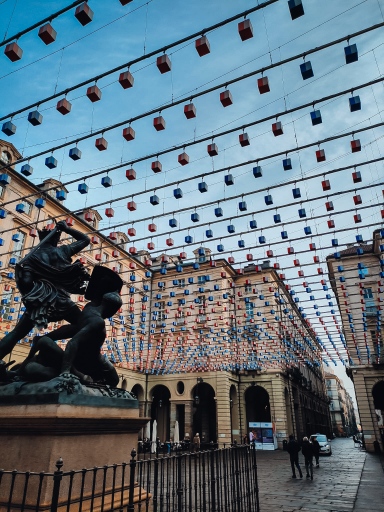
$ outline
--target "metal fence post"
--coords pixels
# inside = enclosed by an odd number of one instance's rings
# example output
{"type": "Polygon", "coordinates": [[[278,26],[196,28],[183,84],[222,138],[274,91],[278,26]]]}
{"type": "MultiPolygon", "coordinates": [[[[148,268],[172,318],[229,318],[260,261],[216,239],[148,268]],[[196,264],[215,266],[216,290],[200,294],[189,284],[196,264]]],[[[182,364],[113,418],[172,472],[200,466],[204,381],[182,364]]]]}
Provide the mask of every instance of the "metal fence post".
{"type": "Polygon", "coordinates": [[[253,467],[255,482],[256,503],[257,507],[255,512],[259,512],[259,491],[258,484],[257,465],[256,450],[256,446],[254,443],[254,446],[252,450],[251,450],[253,454],[253,467]]]}
{"type": "Polygon", "coordinates": [[[159,463],[159,459],[156,457],[154,460],[154,481],[153,506],[153,512],[157,512],[158,506],[157,508],[158,502],[158,477],[159,463]]]}
{"type": "Polygon", "coordinates": [[[240,478],[239,464],[238,455],[238,449],[237,444],[234,444],[233,448],[234,452],[235,464],[235,470],[236,492],[236,497],[235,497],[237,504],[237,512],[241,512],[242,508],[241,503],[241,499],[240,478]]]}
{"type": "Polygon", "coordinates": [[[135,458],[137,454],[136,450],[132,449],[131,453],[130,470],[130,477],[129,498],[127,512],[134,512],[134,496],[135,476],[135,471],[137,462],[136,462],[135,458]]]}
{"type": "Polygon", "coordinates": [[[56,471],[54,472],[53,479],[53,483],[54,481],[53,487],[51,505],[51,512],[57,512],[59,495],[61,482],[62,481],[63,473],[61,469],[63,466],[63,460],[61,457],[57,460],[56,465],[56,471]]]}
{"type": "Polygon", "coordinates": [[[177,510],[178,512],[182,512],[183,508],[183,496],[184,488],[183,490],[182,471],[182,463],[183,457],[180,453],[176,455],[177,467],[177,510]]]}
{"type": "Polygon", "coordinates": [[[216,503],[215,492],[216,485],[215,464],[215,454],[214,449],[210,451],[211,481],[211,510],[212,512],[216,512],[216,503]]]}

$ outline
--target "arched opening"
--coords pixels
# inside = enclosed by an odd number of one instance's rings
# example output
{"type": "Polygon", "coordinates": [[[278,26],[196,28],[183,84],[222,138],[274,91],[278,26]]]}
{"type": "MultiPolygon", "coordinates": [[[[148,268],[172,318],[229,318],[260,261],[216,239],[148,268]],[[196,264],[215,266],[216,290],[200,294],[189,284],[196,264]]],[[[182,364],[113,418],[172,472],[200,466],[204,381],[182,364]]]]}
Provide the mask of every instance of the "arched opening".
{"type": "Polygon", "coordinates": [[[235,441],[239,443],[242,441],[242,437],[245,433],[240,432],[239,415],[239,406],[238,395],[237,390],[235,385],[232,385],[230,389],[229,398],[230,408],[231,428],[231,432],[232,442],[235,441]]]}
{"type": "Polygon", "coordinates": [[[292,416],[292,411],[291,402],[288,389],[286,387],[285,389],[284,395],[285,397],[285,407],[286,411],[287,431],[286,433],[288,437],[290,434],[294,434],[292,416]]]}
{"type": "Polygon", "coordinates": [[[372,390],[372,394],[374,402],[374,405],[377,422],[380,432],[381,437],[381,441],[384,447],[384,380],[375,384],[372,390]]]}
{"type": "Polygon", "coordinates": [[[202,382],[202,378],[192,391],[194,411],[193,414],[193,435],[198,432],[200,435],[202,449],[205,443],[217,442],[216,419],[216,405],[214,389],[209,384],[202,382]]]}
{"type": "Polygon", "coordinates": [[[247,425],[251,422],[271,422],[271,416],[269,394],[263,387],[259,386],[252,386],[247,389],[245,393],[246,411],[247,425]]]}
{"type": "MultiPolygon", "coordinates": [[[[135,384],[137,385],[134,385],[131,391],[133,394],[137,399],[139,403],[139,415],[140,417],[145,416],[145,412],[144,408],[145,404],[144,392],[143,387],[139,384],[135,384]]],[[[124,380],[122,386],[123,387],[125,381],[125,386],[127,383],[125,379],[124,380]]]]}
{"type": "Polygon", "coordinates": [[[161,385],[157,385],[152,389],[151,394],[152,399],[151,408],[151,419],[156,420],[157,424],[157,436],[161,442],[165,442],[170,439],[170,392],[166,386],[161,385]]]}

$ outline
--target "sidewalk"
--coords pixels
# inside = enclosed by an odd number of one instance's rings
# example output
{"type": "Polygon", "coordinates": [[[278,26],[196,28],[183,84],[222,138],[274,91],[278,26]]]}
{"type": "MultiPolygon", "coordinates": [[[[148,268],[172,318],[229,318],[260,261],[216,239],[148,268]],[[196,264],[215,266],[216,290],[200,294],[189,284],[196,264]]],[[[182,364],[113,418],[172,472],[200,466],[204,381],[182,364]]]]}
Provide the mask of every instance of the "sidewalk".
{"type": "Polygon", "coordinates": [[[377,455],[366,453],[366,456],[355,503],[353,511],[356,512],[368,512],[384,510],[384,481],[383,458],[377,455]]]}

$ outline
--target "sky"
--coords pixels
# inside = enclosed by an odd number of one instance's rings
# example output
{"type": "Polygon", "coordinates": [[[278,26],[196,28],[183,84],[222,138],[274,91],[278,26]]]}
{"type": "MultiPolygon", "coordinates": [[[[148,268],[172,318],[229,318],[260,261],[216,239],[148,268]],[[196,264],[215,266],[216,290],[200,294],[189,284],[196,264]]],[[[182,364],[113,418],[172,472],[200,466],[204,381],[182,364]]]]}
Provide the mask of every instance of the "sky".
{"type": "MultiPolygon", "coordinates": [[[[354,391],[340,360],[347,362],[346,352],[338,336],[332,313],[337,301],[327,298],[319,279],[327,279],[325,258],[333,252],[330,239],[337,239],[341,250],[360,233],[368,241],[381,222],[380,209],[383,177],[381,161],[359,167],[363,182],[354,185],[351,177],[354,165],[382,157],[383,124],[383,81],[353,92],[358,86],[383,77],[384,48],[382,27],[351,38],[349,44],[357,44],[359,61],[345,64],[346,36],[384,22],[384,0],[343,1],[339,0],[303,0],[304,15],[292,21],[286,0],[279,0],[247,16],[253,27],[253,37],[242,42],[237,29],[243,17],[212,30],[208,28],[256,6],[258,2],[246,0],[228,1],[134,0],[123,7],[119,1],[88,0],[95,17],[84,27],[74,18],[74,8],[51,21],[58,38],[46,46],[34,30],[17,39],[24,56],[13,63],[0,52],[0,117],[10,120],[9,114],[35,103],[43,117],[42,125],[32,126],[26,119],[35,106],[11,118],[18,130],[12,137],[0,136],[13,143],[34,170],[31,180],[35,185],[52,176],[64,183],[69,193],[64,205],[75,212],[93,206],[103,215],[100,227],[106,235],[118,224],[123,232],[133,225],[137,231],[136,249],[143,249],[151,238],[147,226],[152,220],[157,226],[154,255],[166,251],[165,239],[171,236],[175,244],[170,253],[185,250],[190,258],[193,250],[203,244],[220,257],[234,256],[237,268],[245,265],[245,253],[252,253],[255,259],[278,263],[325,346],[324,359],[341,376],[350,394],[354,391]],[[123,90],[117,79],[127,66],[96,81],[102,100],[92,103],[86,95],[87,87],[95,85],[94,77],[139,59],[128,68],[134,78],[134,87],[123,90]],[[208,37],[211,52],[200,58],[193,42],[198,36],[168,49],[169,45],[196,33],[208,37]],[[315,300],[310,299],[286,249],[290,244],[296,251],[315,300]],[[91,79],[89,83],[66,94],[73,107],[65,117],[56,110],[56,102],[65,97],[64,90],[91,79]],[[155,60],[165,52],[170,57],[171,72],[160,74],[155,60]],[[362,197],[361,224],[354,225],[353,215],[358,213],[352,199],[357,192],[362,197]],[[75,162],[67,155],[78,139],[105,130],[77,143],[83,157],[75,162]],[[310,60],[314,76],[303,81],[299,65],[310,60]],[[351,153],[351,136],[337,137],[354,131],[361,144],[361,152],[351,153]],[[130,125],[135,131],[135,139],[128,142],[122,137],[122,129],[130,126],[129,120],[140,117],[130,125]],[[196,107],[196,118],[186,119],[182,110],[191,100],[196,107]],[[270,92],[260,95],[256,79],[268,77],[270,92]],[[350,113],[349,97],[359,95],[362,109],[350,113]],[[224,108],[220,101],[220,92],[230,91],[233,103],[224,108]],[[102,152],[95,149],[95,138],[104,136],[109,146],[102,152]],[[162,116],[167,126],[161,131],[154,130],[153,117],[162,116]],[[323,123],[312,126],[310,114],[314,110],[320,110],[323,123]],[[282,122],[283,134],[275,137],[270,129],[273,122],[282,122]],[[209,143],[216,143],[219,155],[211,158],[206,151],[209,143]],[[58,166],[49,170],[43,162],[53,154],[58,166]],[[238,137],[244,130],[251,144],[241,148],[238,137]],[[124,172],[133,166],[138,178],[128,182],[124,172]],[[334,202],[335,212],[331,218],[324,208],[327,200],[334,202]],[[189,157],[188,165],[180,166],[177,156],[185,151],[189,157]],[[159,159],[163,171],[154,175],[150,164],[159,159]],[[318,319],[322,317],[335,344],[330,343],[318,319]],[[310,50],[340,39],[345,40],[308,55],[310,50]],[[80,195],[77,187],[83,180],[89,187],[88,194],[80,195]],[[326,161],[317,163],[315,151],[324,149],[326,161]],[[136,201],[138,210],[129,213],[126,206],[128,200],[136,201]],[[114,185],[104,189],[100,179],[108,175],[114,185]],[[202,195],[198,190],[198,183],[205,180],[209,191],[202,195]],[[291,158],[292,169],[284,172],[282,159],[291,158]],[[116,214],[109,220],[103,213],[110,205],[116,214]],[[156,193],[161,203],[153,207],[148,199],[156,193]],[[262,177],[254,178],[252,168],[262,166],[262,177]],[[224,175],[233,175],[234,185],[225,186],[224,175]],[[214,208],[223,208],[223,219],[215,218],[214,208]],[[177,218],[178,229],[169,228],[169,218],[177,218]],[[323,191],[321,181],[330,180],[331,190],[323,191]],[[175,199],[173,189],[182,188],[183,198],[175,199]],[[247,202],[247,212],[239,212],[239,201],[247,202]],[[320,101],[326,96],[352,90],[335,98],[320,101]],[[265,196],[272,195],[273,205],[265,206],[265,196]],[[292,189],[300,188],[301,197],[294,199],[292,189]],[[43,100],[61,91],[61,96],[48,102],[43,100]],[[304,208],[307,216],[300,220],[297,210],[304,208]],[[192,212],[200,215],[198,224],[191,221],[192,212]],[[211,228],[215,237],[207,240],[205,231],[211,228]],[[193,236],[193,245],[185,244],[186,235],[193,236]],[[235,234],[228,234],[227,225],[235,225],[235,234]],[[249,222],[256,219],[258,228],[251,230],[249,222]],[[330,230],[326,221],[335,220],[335,228],[330,230]],[[244,240],[245,248],[239,251],[238,240],[244,240]],[[288,239],[283,241],[280,231],[287,231],[288,239]],[[309,243],[316,244],[316,251],[309,251],[309,243]],[[266,257],[266,250],[273,250],[274,257],[266,257]],[[281,216],[281,223],[275,223],[273,215],[281,216]],[[313,263],[313,255],[319,256],[320,264],[313,263]],[[348,169],[324,175],[343,166],[348,169]],[[218,254],[217,245],[224,245],[224,251],[218,254]],[[311,228],[311,235],[305,235],[304,227],[311,228]],[[259,236],[265,236],[266,244],[260,244],[259,236]],[[320,277],[317,268],[322,268],[325,275],[320,277]],[[322,314],[316,316],[314,303],[322,314]],[[140,59],[154,51],[155,56],[140,59]],[[319,143],[332,136],[335,140],[319,143]]],[[[4,40],[69,5],[69,1],[0,0],[0,35],[4,40]]]]}

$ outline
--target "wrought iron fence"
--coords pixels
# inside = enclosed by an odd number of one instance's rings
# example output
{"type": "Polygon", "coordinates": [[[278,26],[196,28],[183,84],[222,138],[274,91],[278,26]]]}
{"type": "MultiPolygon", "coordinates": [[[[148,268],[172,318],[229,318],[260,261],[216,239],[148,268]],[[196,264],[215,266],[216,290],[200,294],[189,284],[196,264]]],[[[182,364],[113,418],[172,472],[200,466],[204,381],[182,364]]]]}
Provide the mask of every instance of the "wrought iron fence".
{"type": "Polygon", "coordinates": [[[136,451],[132,449],[130,462],[73,471],[63,471],[63,462],[60,458],[56,464],[56,471],[52,473],[38,473],[0,470],[0,512],[46,512],[104,512],[117,510],[123,512],[259,512],[258,484],[257,475],[256,450],[246,445],[191,453],[179,453],[175,455],[136,460],[136,451]]]}

